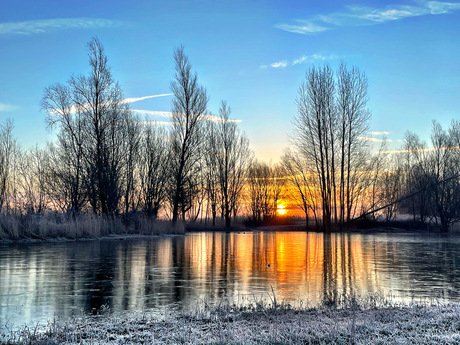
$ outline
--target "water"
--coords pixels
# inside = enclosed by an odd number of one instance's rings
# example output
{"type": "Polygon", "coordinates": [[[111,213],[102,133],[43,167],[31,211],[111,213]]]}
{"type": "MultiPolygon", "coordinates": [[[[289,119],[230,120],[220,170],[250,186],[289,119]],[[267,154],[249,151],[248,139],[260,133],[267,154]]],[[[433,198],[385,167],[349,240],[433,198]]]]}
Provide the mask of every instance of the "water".
{"type": "Polygon", "coordinates": [[[447,236],[423,234],[336,234],[328,235],[300,232],[272,232],[220,233],[200,232],[181,236],[144,239],[108,240],[80,242],[25,244],[0,244],[0,328],[7,324],[13,327],[81,313],[93,313],[105,304],[116,311],[154,310],[189,307],[201,301],[214,302],[228,296],[240,302],[267,297],[273,287],[278,299],[288,302],[307,301],[312,305],[319,304],[326,294],[379,294],[403,301],[434,298],[443,301],[460,301],[460,236],[451,235],[447,236]]]}

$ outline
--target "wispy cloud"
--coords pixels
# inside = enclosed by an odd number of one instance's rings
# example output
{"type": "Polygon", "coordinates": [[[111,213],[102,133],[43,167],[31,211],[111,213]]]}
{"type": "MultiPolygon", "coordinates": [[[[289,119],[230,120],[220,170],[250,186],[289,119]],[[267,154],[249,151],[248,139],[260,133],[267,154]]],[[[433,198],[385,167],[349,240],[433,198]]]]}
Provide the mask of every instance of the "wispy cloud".
{"type": "Polygon", "coordinates": [[[169,96],[173,94],[169,93],[165,93],[167,94],[162,94],[146,96],[142,97],[132,98],[127,98],[123,100],[123,103],[131,103],[141,101],[147,99],[159,97],[169,96]]]}
{"type": "Polygon", "coordinates": [[[383,135],[387,135],[391,133],[387,131],[375,131],[370,133],[373,135],[377,135],[375,136],[383,135]]]}
{"type": "MultiPolygon", "coordinates": [[[[132,103],[147,99],[172,95],[173,94],[167,93],[169,94],[163,94],[146,96],[134,98],[126,98],[119,103],[132,103]]],[[[70,111],[68,112],[72,114],[77,112],[77,110],[76,106],[72,105],[69,110],[70,111]]],[[[134,112],[147,112],[149,111],[143,110],[131,110],[134,112]]],[[[85,107],[87,107],[89,103],[85,103],[85,107]]],[[[149,114],[151,115],[155,115],[160,116],[157,114],[149,114]]],[[[151,112],[154,113],[162,113],[160,112],[151,112]]],[[[1,105],[0,107],[0,112],[1,110],[1,105]]]]}
{"type": "Polygon", "coordinates": [[[285,23],[277,24],[273,27],[289,32],[307,35],[310,35],[334,29],[338,27],[351,26],[373,25],[413,17],[428,15],[435,15],[451,13],[456,10],[460,10],[460,2],[428,1],[418,1],[411,5],[389,5],[384,8],[378,8],[366,6],[350,5],[345,7],[344,11],[312,16],[306,19],[294,19],[292,23],[285,23]]]}
{"type": "Polygon", "coordinates": [[[285,60],[277,62],[274,62],[268,65],[261,65],[260,68],[264,69],[268,67],[269,66],[273,68],[284,68],[288,66],[293,66],[298,64],[302,64],[313,63],[320,61],[326,61],[338,59],[340,58],[338,55],[334,54],[330,54],[326,55],[322,54],[314,54],[310,55],[304,55],[298,58],[297,58],[290,60],[285,60]]]}
{"type": "Polygon", "coordinates": [[[123,22],[100,18],[90,18],[82,17],[80,18],[63,18],[47,19],[17,22],[12,22],[0,23],[0,35],[12,34],[21,35],[41,34],[56,30],[77,29],[85,29],[108,28],[121,26],[123,22]]]}
{"type": "Polygon", "coordinates": [[[318,25],[311,21],[307,20],[296,20],[296,24],[279,24],[275,25],[275,28],[294,33],[303,34],[312,34],[328,30],[331,28],[319,25],[318,25]]]}
{"type": "Polygon", "coordinates": [[[310,55],[305,55],[292,61],[292,65],[308,63],[312,63],[320,61],[323,61],[336,60],[340,58],[338,55],[334,54],[325,55],[321,54],[314,54],[310,55]]]}
{"type": "MultiPolygon", "coordinates": [[[[172,112],[164,111],[155,111],[147,110],[135,109],[131,109],[131,111],[141,115],[148,116],[160,117],[165,118],[170,118],[174,117],[172,112]]],[[[202,116],[205,120],[215,122],[219,122],[221,121],[220,117],[214,115],[206,114],[202,116]]],[[[242,122],[242,120],[236,119],[230,119],[229,122],[233,122],[237,123],[242,122]]]]}
{"type": "Polygon", "coordinates": [[[173,123],[169,121],[141,121],[136,123],[141,126],[144,125],[170,125],[173,123]]]}
{"type": "Polygon", "coordinates": [[[383,139],[371,137],[358,137],[358,139],[362,141],[373,142],[384,142],[384,141],[388,142],[392,142],[392,140],[390,139],[383,139]]]}
{"type": "MultiPolygon", "coordinates": [[[[215,122],[220,122],[222,121],[220,117],[213,115],[204,115],[204,119],[208,121],[215,122]]],[[[240,119],[229,119],[228,122],[240,123],[243,121],[240,119]]]]}
{"type": "Polygon", "coordinates": [[[17,109],[17,106],[12,105],[8,104],[0,103],[0,112],[8,112],[13,111],[17,109]]]}
{"type": "Polygon", "coordinates": [[[271,67],[276,68],[285,68],[288,64],[288,63],[285,59],[284,61],[276,62],[270,64],[271,67]]]}
{"type": "Polygon", "coordinates": [[[406,150],[408,149],[394,150],[388,150],[381,152],[384,153],[415,153],[432,152],[437,151],[456,150],[460,150],[460,147],[456,146],[451,146],[453,147],[444,147],[434,148],[432,147],[428,148],[412,149],[406,150]]]}
{"type": "Polygon", "coordinates": [[[155,116],[165,118],[171,118],[172,116],[172,112],[162,111],[140,110],[142,109],[131,109],[132,112],[142,115],[147,116],[155,116]]]}

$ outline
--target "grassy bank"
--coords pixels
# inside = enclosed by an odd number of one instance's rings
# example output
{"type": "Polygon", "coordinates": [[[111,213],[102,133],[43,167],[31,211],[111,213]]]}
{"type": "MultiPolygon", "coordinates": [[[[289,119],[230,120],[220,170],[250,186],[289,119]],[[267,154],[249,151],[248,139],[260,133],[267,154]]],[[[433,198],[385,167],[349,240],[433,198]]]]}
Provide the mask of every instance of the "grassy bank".
{"type": "Polygon", "coordinates": [[[48,325],[28,328],[13,332],[5,332],[3,340],[6,344],[161,344],[460,344],[460,305],[417,305],[409,306],[387,305],[369,308],[358,303],[352,303],[340,309],[330,305],[311,309],[281,305],[275,303],[268,305],[257,303],[245,307],[226,304],[210,307],[203,305],[192,312],[186,312],[157,315],[145,313],[129,314],[116,314],[106,313],[96,316],[83,316],[72,319],[56,321],[48,325]]]}
{"type": "Polygon", "coordinates": [[[169,221],[158,220],[154,221],[143,215],[135,215],[128,217],[123,216],[114,217],[91,214],[84,214],[74,217],[62,214],[28,215],[2,215],[0,217],[0,240],[40,239],[39,240],[59,238],[69,239],[88,238],[97,238],[113,234],[120,235],[150,235],[173,234],[183,234],[185,230],[183,224],[177,226],[174,229],[169,221]]]}

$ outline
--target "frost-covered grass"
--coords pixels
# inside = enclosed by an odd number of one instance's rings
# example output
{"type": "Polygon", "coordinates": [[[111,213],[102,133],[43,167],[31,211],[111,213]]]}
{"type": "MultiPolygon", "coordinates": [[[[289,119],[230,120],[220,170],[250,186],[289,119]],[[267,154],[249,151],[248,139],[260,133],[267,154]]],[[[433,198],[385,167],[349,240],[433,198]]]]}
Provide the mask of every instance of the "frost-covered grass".
{"type": "Polygon", "coordinates": [[[275,299],[271,304],[255,303],[243,306],[225,303],[210,307],[204,303],[192,311],[162,314],[140,313],[128,314],[106,313],[96,316],[82,316],[71,319],[55,321],[47,325],[13,332],[4,332],[3,341],[7,344],[460,344],[460,304],[415,305],[409,306],[382,304],[370,299],[364,302],[348,301],[344,308],[337,308],[335,304],[321,306],[317,308],[295,307],[277,304],[275,299]]]}
{"type": "Polygon", "coordinates": [[[73,239],[80,238],[97,238],[114,234],[121,235],[125,234],[134,235],[184,234],[184,226],[182,225],[173,228],[170,222],[161,220],[154,221],[143,215],[136,215],[128,217],[107,217],[89,213],[73,217],[62,214],[24,215],[8,215],[0,214],[0,240],[40,239],[39,240],[59,238],[73,239]]]}

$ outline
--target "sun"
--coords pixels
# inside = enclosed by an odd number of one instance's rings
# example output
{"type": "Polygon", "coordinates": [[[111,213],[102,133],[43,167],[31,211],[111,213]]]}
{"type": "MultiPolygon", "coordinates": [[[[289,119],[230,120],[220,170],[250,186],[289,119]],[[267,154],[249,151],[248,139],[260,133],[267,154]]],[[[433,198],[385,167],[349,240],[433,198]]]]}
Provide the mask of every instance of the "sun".
{"type": "Polygon", "coordinates": [[[277,213],[280,215],[285,215],[287,211],[288,210],[286,210],[284,205],[280,204],[281,205],[278,205],[277,209],[277,213]]]}

